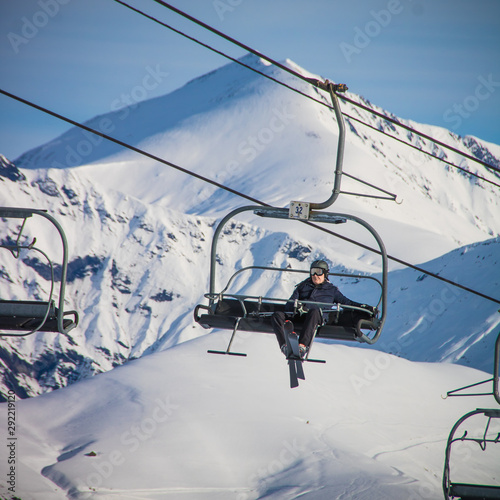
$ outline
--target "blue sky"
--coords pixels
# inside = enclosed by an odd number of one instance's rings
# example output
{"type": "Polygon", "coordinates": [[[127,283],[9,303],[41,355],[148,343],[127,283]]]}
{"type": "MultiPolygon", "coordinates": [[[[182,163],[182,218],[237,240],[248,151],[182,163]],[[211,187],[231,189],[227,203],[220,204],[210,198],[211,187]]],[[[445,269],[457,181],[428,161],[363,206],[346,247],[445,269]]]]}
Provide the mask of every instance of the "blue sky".
{"type": "MultiPolygon", "coordinates": [[[[172,4],[276,60],[290,59],[311,72],[348,85],[349,89],[401,117],[445,127],[460,135],[473,135],[500,145],[500,0],[363,0],[359,1],[313,0],[170,0],[172,4]]],[[[227,63],[226,59],[140,16],[112,0],[0,0],[0,87],[78,121],[84,121],[124,105],[171,92],[191,79],[227,63]]],[[[64,132],[68,125],[0,94],[0,153],[12,159],[64,132]]],[[[131,4],[235,57],[245,55],[244,51],[196,26],[150,0],[128,0],[131,4]]]]}

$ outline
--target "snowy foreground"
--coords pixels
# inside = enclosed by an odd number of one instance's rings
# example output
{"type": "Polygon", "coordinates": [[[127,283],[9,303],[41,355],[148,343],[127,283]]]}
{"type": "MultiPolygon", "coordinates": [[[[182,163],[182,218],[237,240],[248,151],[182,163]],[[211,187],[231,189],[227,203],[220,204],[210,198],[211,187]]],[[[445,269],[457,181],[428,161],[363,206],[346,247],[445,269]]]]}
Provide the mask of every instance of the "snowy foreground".
{"type": "MultiPolygon", "coordinates": [[[[311,354],[326,360],[326,364],[306,363],[306,378],[297,389],[290,389],[286,363],[272,335],[241,333],[233,348],[248,353],[246,358],[206,354],[207,348],[225,349],[229,333],[219,331],[143,358],[52,393],[16,403],[17,427],[17,473],[16,495],[23,500],[75,498],[80,499],[276,499],[442,499],[441,484],[446,440],[453,424],[463,414],[478,407],[495,407],[492,397],[442,399],[446,391],[489,378],[484,372],[453,364],[413,362],[375,350],[317,342],[311,354]]],[[[461,452],[459,459],[471,481],[498,482],[498,455],[479,466],[481,450],[477,446],[461,452]]],[[[6,405],[0,406],[0,420],[6,421],[6,405]]],[[[2,476],[0,494],[8,494],[2,476]]]]}

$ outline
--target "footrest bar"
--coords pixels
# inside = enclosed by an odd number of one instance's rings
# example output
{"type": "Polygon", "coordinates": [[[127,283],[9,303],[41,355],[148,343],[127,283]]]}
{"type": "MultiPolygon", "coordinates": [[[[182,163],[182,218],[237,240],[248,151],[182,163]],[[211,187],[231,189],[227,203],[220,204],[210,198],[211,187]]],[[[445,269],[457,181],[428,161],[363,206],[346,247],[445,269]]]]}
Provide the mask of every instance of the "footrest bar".
{"type": "Polygon", "coordinates": [[[248,355],[245,353],[231,352],[225,351],[207,350],[207,353],[220,354],[225,355],[229,355],[246,357],[248,355]]]}

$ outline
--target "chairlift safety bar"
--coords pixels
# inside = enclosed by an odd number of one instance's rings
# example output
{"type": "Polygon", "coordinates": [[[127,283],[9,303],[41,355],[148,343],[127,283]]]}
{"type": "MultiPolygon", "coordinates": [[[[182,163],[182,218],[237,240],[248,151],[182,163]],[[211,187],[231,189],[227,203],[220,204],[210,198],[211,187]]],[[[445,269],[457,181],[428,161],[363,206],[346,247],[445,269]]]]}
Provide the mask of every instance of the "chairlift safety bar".
{"type": "MultiPolygon", "coordinates": [[[[265,266],[247,266],[236,271],[228,281],[224,289],[216,295],[220,296],[224,296],[230,285],[238,275],[246,271],[257,270],[269,271],[285,273],[297,273],[309,275],[309,271],[300,269],[284,268],[265,266]]],[[[372,276],[350,273],[339,273],[329,272],[328,275],[331,276],[343,277],[353,279],[367,279],[376,282],[380,287],[382,291],[383,285],[380,280],[372,276]]],[[[275,298],[271,298],[267,300],[278,301],[282,300],[288,303],[288,300],[275,298]]],[[[382,292],[376,307],[380,305],[382,298],[382,292]]],[[[205,298],[209,298],[209,294],[205,294],[205,298]]],[[[265,300],[264,296],[261,300],[265,300]]]]}

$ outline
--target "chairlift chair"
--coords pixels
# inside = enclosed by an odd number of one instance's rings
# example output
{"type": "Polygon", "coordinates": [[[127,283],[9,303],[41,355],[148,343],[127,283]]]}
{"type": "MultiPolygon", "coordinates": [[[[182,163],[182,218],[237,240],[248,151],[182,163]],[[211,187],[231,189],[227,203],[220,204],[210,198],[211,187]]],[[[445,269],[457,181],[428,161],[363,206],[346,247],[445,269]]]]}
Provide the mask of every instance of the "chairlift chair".
{"type": "Polygon", "coordinates": [[[450,468],[452,447],[454,443],[461,442],[473,442],[479,445],[480,449],[484,451],[488,445],[500,444],[500,433],[494,438],[488,436],[488,429],[492,419],[500,419],[500,409],[476,409],[463,416],[456,422],[451,431],[447,443],[445,457],[445,464],[443,478],[443,490],[445,500],[457,499],[464,500],[475,500],[500,499],[500,485],[487,485],[456,482],[451,480],[450,468]],[[465,421],[476,415],[483,415],[487,419],[483,436],[479,438],[469,436],[466,430],[461,437],[454,437],[457,431],[465,421]]]}
{"type": "MultiPolygon", "coordinates": [[[[500,484],[496,485],[486,485],[455,482],[451,480],[450,472],[451,452],[453,444],[460,441],[476,442],[484,452],[488,444],[500,444],[500,433],[494,438],[488,438],[488,430],[492,419],[500,419],[500,408],[494,409],[477,409],[468,413],[460,418],[453,427],[450,433],[447,443],[445,457],[445,463],[443,477],[443,489],[445,500],[455,499],[470,500],[500,499],[500,484]],[[488,419],[485,428],[483,437],[479,439],[468,436],[467,431],[460,437],[455,438],[455,435],[460,426],[468,419],[478,414],[482,414],[488,419]]],[[[498,333],[495,345],[493,377],[487,380],[456,389],[448,392],[447,397],[493,396],[500,406],[500,332],[498,333]],[[464,391],[489,383],[493,382],[491,392],[472,393],[464,391]]]]}
{"type": "MultiPolygon", "coordinates": [[[[205,296],[208,300],[208,305],[200,304],[196,306],[194,313],[195,321],[206,328],[228,329],[233,331],[227,351],[210,351],[224,354],[243,355],[231,351],[231,345],[237,331],[273,333],[271,318],[275,311],[284,311],[287,299],[271,297],[228,293],[228,289],[238,275],[243,272],[257,269],[277,273],[308,273],[308,271],[296,269],[258,266],[250,266],[239,269],[231,277],[223,290],[217,293],[215,280],[217,247],[220,235],[226,223],[235,215],[244,211],[253,211],[256,215],[283,219],[288,217],[288,210],[271,207],[257,207],[250,206],[237,209],[226,216],[217,227],[212,243],[210,273],[210,290],[205,296]]],[[[359,218],[346,214],[320,213],[316,214],[310,212],[308,220],[313,221],[320,219],[324,223],[342,224],[350,219],[364,225],[374,236],[378,243],[382,260],[382,279],[349,273],[328,273],[335,276],[371,280],[380,287],[380,296],[376,305],[377,314],[370,309],[338,304],[328,304],[310,301],[295,302],[294,308],[297,312],[302,306],[317,306],[326,312],[330,312],[328,323],[316,329],[315,337],[347,341],[356,341],[373,344],[378,340],[382,331],[386,315],[387,287],[387,255],[382,241],[373,228],[359,218]]],[[[298,324],[298,331],[302,326],[298,324]]]]}
{"type": "Polygon", "coordinates": [[[64,305],[68,254],[66,237],[62,228],[55,218],[43,210],[11,207],[0,207],[0,218],[7,219],[23,219],[17,239],[13,244],[1,242],[0,247],[10,252],[15,258],[19,257],[21,249],[35,251],[43,255],[48,262],[51,272],[51,284],[48,300],[6,300],[0,299],[0,336],[11,336],[18,337],[30,335],[38,331],[49,332],[67,333],[77,326],[79,319],[77,311],[64,311],[64,305]],[[62,259],[58,307],[53,297],[55,284],[54,267],[47,254],[35,246],[36,238],[29,244],[22,244],[21,239],[26,220],[34,216],[40,216],[48,220],[55,226],[61,238],[63,254],[62,259]]]}

